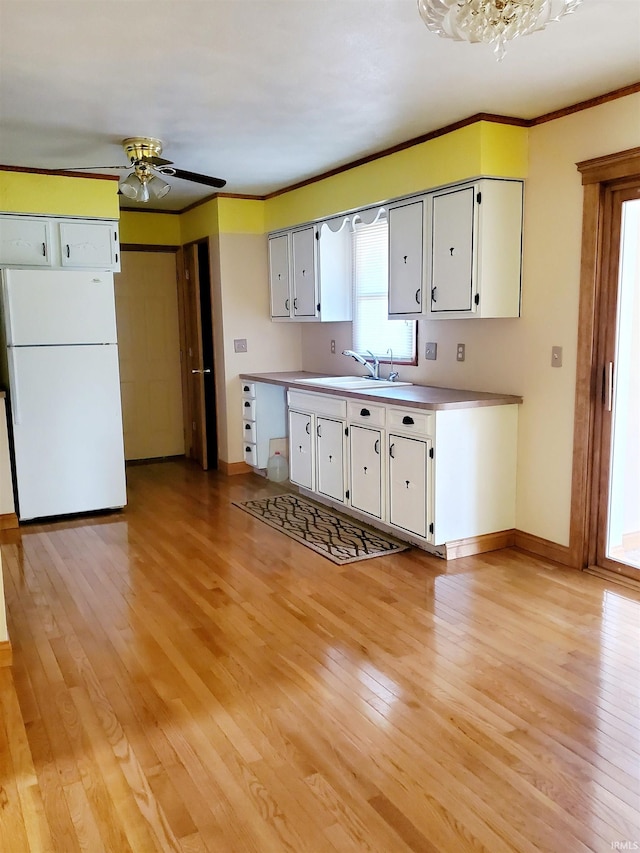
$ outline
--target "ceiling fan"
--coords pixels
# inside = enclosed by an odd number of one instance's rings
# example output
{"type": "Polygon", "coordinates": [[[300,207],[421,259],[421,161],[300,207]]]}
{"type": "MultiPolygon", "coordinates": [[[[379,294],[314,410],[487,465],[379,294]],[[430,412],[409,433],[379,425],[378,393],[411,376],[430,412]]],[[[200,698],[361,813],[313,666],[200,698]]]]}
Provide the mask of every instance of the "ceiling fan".
{"type": "Polygon", "coordinates": [[[119,192],[132,200],[147,202],[152,198],[161,200],[172,188],[161,176],[174,177],[219,189],[225,186],[226,180],[176,168],[171,161],[161,157],[163,145],[161,140],[149,137],[130,137],[122,141],[124,151],[130,161],[129,165],[83,167],[54,171],[74,171],[96,169],[133,169],[133,171],[119,183],[119,192]]]}

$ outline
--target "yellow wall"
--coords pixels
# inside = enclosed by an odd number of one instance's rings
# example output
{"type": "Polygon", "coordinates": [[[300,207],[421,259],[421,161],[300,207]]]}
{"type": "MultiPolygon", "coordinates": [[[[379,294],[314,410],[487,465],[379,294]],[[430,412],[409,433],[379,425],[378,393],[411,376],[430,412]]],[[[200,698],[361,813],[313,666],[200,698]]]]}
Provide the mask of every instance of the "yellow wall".
{"type": "Polygon", "coordinates": [[[120,217],[120,241],[124,244],[158,245],[169,246],[178,246],[182,244],[181,231],[181,219],[179,215],[156,213],[151,213],[123,210],[120,217]]]}
{"type": "Polygon", "coordinates": [[[118,181],[90,178],[83,178],[8,171],[0,171],[0,211],[12,213],[33,214],[44,214],[54,216],[71,216],[97,218],[119,218],[118,181]]]}
{"type": "Polygon", "coordinates": [[[425,190],[479,175],[525,178],[527,171],[527,129],[488,122],[478,122],[447,134],[270,199],[266,203],[266,230],[271,231],[425,190]]]}

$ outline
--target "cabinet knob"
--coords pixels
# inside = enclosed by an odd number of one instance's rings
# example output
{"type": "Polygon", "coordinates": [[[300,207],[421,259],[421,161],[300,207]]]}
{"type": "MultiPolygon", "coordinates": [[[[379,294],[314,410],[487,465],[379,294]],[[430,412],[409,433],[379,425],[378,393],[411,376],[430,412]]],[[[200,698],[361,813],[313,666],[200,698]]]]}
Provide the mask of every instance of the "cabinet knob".
{"type": "Polygon", "coordinates": [[[362,408],[360,412],[360,416],[365,417],[371,416],[370,415],[370,411],[366,408],[362,408]]]}
{"type": "Polygon", "coordinates": [[[414,420],[412,417],[408,416],[404,416],[401,422],[405,425],[414,425],[414,420]]]}

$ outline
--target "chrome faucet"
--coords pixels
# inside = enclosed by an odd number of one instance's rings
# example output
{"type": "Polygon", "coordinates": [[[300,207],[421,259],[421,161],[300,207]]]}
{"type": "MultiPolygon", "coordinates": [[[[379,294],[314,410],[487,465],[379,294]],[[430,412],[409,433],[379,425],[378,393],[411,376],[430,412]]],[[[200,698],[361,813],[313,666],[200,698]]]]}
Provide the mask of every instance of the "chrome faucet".
{"type": "Polygon", "coordinates": [[[393,370],[393,353],[391,348],[387,350],[387,353],[390,357],[390,372],[388,377],[388,381],[393,382],[398,378],[399,374],[398,372],[393,370]]]}
{"type": "Polygon", "coordinates": [[[379,360],[371,351],[367,351],[372,356],[374,364],[372,366],[367,360],[357,353],[351,350],[344,350],[341,354],[352,357],[366,368],[372,379],[378,380],[380,379],[379,372],[379,360]]]}

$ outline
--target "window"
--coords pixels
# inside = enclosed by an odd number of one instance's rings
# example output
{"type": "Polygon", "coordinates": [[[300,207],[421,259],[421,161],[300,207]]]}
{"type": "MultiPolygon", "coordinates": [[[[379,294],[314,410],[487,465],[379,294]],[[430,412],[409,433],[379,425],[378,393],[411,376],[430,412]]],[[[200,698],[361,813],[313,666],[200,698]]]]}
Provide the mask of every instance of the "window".
{"type": "Polygon", "coordinates": [[[416,338],[416,320],[388,320],[388,224],[385,210],[381,208],[376,211],[367,211],[355,217],[352,233],[353,249],[353,350],[366,356],[368,350],[381,360],[389,361],[389,349],[393,354],[394,363],[417,363],[416,338]]]}

